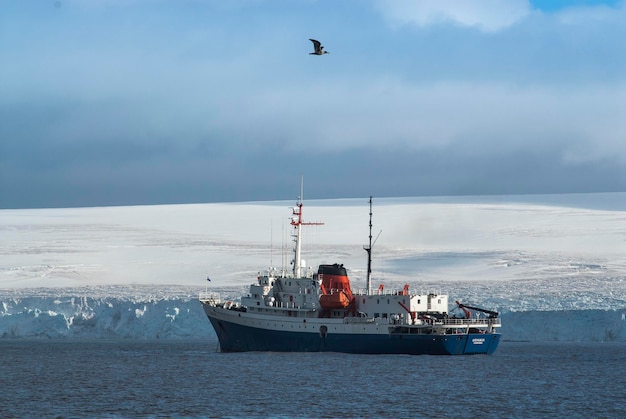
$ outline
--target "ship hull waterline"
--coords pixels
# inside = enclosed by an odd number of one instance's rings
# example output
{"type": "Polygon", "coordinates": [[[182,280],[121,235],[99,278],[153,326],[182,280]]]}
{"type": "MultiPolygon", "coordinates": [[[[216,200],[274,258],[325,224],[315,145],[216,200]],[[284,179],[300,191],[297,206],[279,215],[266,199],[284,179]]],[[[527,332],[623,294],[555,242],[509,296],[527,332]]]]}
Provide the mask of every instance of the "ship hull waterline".
{"type": "MultiPolygon", "coordinates": [[[[240,322],[230,321],[222,316],[216,317],[205,307],[205,311],[215,330],[220,344],[220,352],[239,352],[256,351],[279,352],[334,352],[360,354],[396,354],[419,355],[456,355],[493,354],[500,343],[501,334],[497,333],[430,334],[381,333],[347,333],[328,331],[322,333],[315,331],[285,331],[245,325],[240,322]]],[[[308,319],[311,324],[314,319],[308,319]]]]}

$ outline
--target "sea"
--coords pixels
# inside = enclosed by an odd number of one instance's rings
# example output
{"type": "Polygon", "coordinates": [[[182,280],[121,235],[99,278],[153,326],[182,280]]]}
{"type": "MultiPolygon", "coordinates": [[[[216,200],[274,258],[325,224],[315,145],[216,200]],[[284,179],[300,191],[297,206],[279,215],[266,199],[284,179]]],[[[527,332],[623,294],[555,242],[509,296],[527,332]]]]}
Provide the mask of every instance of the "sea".
{"type": "Polygon", "coordinates": [[[335,353],[220,353],[216,340],[65,340],[0,340],[0,417],[5,418],[446,418],[505,418],[569,417],[626,418],[626,343],[502,342],[494,355],[443,356],[354,355],[335,353]]]}

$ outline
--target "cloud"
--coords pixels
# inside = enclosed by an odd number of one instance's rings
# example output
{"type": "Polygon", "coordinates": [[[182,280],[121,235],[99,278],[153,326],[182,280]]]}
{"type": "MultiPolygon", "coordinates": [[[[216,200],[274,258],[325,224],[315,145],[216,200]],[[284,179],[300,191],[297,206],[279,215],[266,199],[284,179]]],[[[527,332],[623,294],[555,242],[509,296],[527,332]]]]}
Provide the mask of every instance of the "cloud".
{"type": "Polygon", "coordinates": [[[214,127],[232,138],[247,139],[255,144],[281,143],[284,149],[305,151],[313,148],[326,151],[342,151],[364,147],[380,147],[417,150],[440,149],[466,143],[487,153],[495,150],[540,149],[549,143],[558,145],[569,158],[579,155],[587,161],[616,156],[626,163],[626,147],[619,137],[626,129],[625,119],[626,83],[609,85],[591,84],[572,89],[568,86],[526,85],[498,82],[460,82],[446,81],[424,84],[389,78],[370,79],[367,87],[357,80],[343,80],[327,85],[324,95],[315,94],[316,87],[286,86],[279,90],[255,90],[247,92],[245,98],[233,98],[232,109],[223,108],[221,118],[216,118],[214,127]],[[245,115],[246,124],[240,124],[240,115],[245,115]]]}
{"type": "Polygon", "coordinates": [[[461,1],[451,0],[385,0],[378,5],[386,18],[395,25],[415,25],[421,27],[446,23],[452,23],[462,26],[476,28],[485,32],[495,32],[506,28],[523,19],[531,13],[532,9],[528,0],[465,0],[461,1]]]}

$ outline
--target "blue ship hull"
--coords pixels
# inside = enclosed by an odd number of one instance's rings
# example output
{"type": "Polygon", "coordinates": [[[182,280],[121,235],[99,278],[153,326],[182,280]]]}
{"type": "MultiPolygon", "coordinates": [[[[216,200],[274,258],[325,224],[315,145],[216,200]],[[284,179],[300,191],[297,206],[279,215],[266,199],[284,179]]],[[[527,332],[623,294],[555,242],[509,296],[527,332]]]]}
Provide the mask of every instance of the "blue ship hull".
{"type": "Polygon", "coordinates": [[[360,354],[458,355],[473,354],[492,354],[497,348],[501,337],[500,333],[476,333],[443,335],[439,334],[354,334],[328,333],[323,336],[318,333],[304,332],[291,332],[271,330],[247,326],[209,317],[212,324],[217,334],[222,352],[266,351],[281,352],[336,352],[360,354]]]}

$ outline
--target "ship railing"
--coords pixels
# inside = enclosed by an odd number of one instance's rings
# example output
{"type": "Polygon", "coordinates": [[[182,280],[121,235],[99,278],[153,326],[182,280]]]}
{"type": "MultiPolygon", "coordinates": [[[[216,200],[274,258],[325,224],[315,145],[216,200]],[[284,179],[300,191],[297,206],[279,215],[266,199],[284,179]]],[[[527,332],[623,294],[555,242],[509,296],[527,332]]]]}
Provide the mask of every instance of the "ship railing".
{"type": "Polygon", "coordinates": [[[272,307],[277,309],[288,310],[299,310],[304,311],[314,309],[316,308],[316,306],[311,304],[299,305],[298,303],[285,301],[286,302],[276,301],[272,307]]]}
{"type": "Polygon", "coordinates": [[[360,317],[356,316],[358,317],[345,317],[344,319],[344,323],[373,323],[377,320],[376,319],[372,317],[360,317]]]}
{"type": "Polygon", "coordinates": [[[276,279],[281,278],[287,278],[288,276],[288,272],[284,269],[280,269],[273,267],[271,267],[259,273],[258,274],[259,277],[264,277],[276,279]]]}
{"type": "Polygon", "coordinates": [[[210,292],[200,292],[199,295],[199,300],[202,302],[207,303],[212,305],[216,305],[220,303],[220,296],[218,293],[210,292]]]}
{"type": "Polygon", "coordinates": [[[379,296],[387,296],[410,295],[417,295],[421,296],[434,295],[444,295],[440,292],[432,292],[434,291],[427,292],[421,291],[418,293],[405,293],[404,288],[400,289],[384,289],[383,290],[377,289],[373,289],[369,295],[366,289],[362,289],[352,290],[353,295],[360,296],[370,295],[379,296]]]}
{"type": "Polygon", "coordinates": [[[501,326],[501,318],[494,318],[462,319],[448,318],[440,322],[435,322],[449,326],[487,325],[494,326],[501,326]]]}

